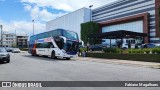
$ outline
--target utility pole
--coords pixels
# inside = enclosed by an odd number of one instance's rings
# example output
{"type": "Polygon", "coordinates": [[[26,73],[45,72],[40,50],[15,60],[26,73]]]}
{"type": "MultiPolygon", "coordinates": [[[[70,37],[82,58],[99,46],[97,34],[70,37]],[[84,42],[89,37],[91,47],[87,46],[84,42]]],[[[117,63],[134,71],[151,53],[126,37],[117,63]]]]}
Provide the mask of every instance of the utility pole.
{"type": "Polygon", "coordinates": [[[2,32],[3,25],[0,25],[1,31],[1,46],[3,46],[2,43],[3,45],[2,40],[3,40],[2,37],[3,39],[2,32]]]}
{"type": "Polygon", "coordinates": [[[16,35],[16,29],[15,31],[15,37],[16,35]]]}
{"type": "Polygon", "coordinates": [[[33,24],[33,36],[34,34],[34,20],[32,20],[33,24]]]}
{"type": "MultiPolygon", "coordinates": [[[[90,27],[89,34],[92,34],[92,21],[91,23],[92,19],[92,9],[93,5],[91,5],[89,6],[90,10],[90,27]]],[[[90,45],[90,41],[92,44],[92,40],[88,40],[88,44],[90,45]]]]}
{"type": "Polygon", "coordinates": [[[89,6],[90,10],[90,23],[92,20],[92,9],[93,5],[91,5],[89,6]]]}
{"type": "Polygon", "coordinates": [[[15,32],[15,47],[17,47],[17,40],[16,29],[15,32]]]}
{"type": "Polygon", "coordinates": [[[89,34],[91,34],[91,20],[92,14],[91,16],[92,13],[91,8],[94,6],[92,5],[89,6],[90,10],[90,20],[89,24],[90,24],[89,28],[89,32],[87,35],[87,53],[89,50],[90,42],[89,37],[90,35],[89,34]]]}

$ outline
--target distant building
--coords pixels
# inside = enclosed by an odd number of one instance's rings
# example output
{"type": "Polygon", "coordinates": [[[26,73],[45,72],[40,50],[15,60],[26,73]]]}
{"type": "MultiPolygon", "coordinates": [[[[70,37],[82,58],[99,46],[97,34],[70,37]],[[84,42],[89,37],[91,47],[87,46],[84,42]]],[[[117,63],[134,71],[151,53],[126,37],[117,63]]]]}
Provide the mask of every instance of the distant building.
{"type": "Polygon", "coordinates": [[[28,36],[26,35],[17,35],[17,47],[20,48],[27,48],[28,46],[28,36]]]}
{"type": "Polygon", "coordinates": [[[16,45],[16,35],[11,33],[3,33],[2,38],[2,45],[0,46],[9,47],[15,47],[16,45]]]}

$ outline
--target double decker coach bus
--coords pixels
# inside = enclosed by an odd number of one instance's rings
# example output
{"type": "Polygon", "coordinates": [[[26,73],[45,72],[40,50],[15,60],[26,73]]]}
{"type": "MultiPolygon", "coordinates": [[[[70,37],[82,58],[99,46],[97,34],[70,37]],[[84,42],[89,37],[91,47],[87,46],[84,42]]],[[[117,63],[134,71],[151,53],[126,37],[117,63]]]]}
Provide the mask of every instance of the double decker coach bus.
{"type": "Polygon", "coordinates": [[[32,56],[38,56],[36,55],[44,56],[48,56],[55,59],[58,58],[65,58],[69,60],[71,58],[76,57],[79,47],[79,40],[78,36],[76,32],[74,32],[67,30],[61,29],[57,29],[55,30],[54,30],[46,32],[40,34],[34,35],[30,37],[29,46],[29,52],[30,52],[32,56]]]}

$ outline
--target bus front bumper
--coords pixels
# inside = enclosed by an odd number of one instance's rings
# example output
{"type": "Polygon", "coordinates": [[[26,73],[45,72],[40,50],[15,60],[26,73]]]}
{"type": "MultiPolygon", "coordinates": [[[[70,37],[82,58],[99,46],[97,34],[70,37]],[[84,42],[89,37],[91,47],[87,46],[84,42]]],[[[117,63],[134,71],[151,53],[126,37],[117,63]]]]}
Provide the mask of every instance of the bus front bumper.
{"type": "Polygon", "coordinates": [[[76,55],[63,55],[63,58],[76,58],[78,56],[76,55]]]}

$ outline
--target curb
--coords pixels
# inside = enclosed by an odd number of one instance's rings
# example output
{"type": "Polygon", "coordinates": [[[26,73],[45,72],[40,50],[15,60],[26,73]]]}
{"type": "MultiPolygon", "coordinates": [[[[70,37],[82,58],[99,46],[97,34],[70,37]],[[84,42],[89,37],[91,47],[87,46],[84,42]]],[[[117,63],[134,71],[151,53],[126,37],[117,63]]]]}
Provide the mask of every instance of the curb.
{"type": "Polygon", "coordinates": [[[88,61],[100,63],[108,63],[109,65],[109,63],[113,64],[124,65],[129,65],[143,67],[152,68],[156,69],[160,69],[160,63],[150,62],[136,61],[121,60],[113,59],[108,59],[94,58],[82,57],[78,57],[78,60],[84,61],[88,61]]]}

